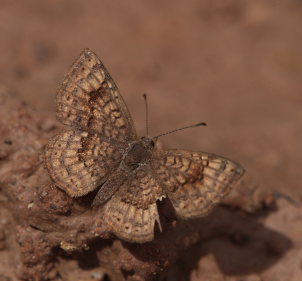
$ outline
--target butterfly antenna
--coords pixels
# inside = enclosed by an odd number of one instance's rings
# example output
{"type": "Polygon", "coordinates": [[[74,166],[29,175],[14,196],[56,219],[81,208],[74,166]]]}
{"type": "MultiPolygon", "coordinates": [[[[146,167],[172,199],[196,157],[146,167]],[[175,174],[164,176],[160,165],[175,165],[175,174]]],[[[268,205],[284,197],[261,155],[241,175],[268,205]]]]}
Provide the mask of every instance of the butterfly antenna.
{"type": "Polygon", "coordinates": [[[159,135],[152,138],[156,139],[163,136],[176,132],[182,130],[195,127],[203,126],[207,126],[207,124],[203,122],[199,123],[193,125],[187,126],[173,130],[159,135]]]}
{"type": "Polygon", "coordinates": [[[149,123],[148,114],[149,116],[148,111],[148,104],[146,92],[145,94],[144,92],[143,96],[145,104],[146,120],[146,134],[148,137],[149,133],[149,123]]]}

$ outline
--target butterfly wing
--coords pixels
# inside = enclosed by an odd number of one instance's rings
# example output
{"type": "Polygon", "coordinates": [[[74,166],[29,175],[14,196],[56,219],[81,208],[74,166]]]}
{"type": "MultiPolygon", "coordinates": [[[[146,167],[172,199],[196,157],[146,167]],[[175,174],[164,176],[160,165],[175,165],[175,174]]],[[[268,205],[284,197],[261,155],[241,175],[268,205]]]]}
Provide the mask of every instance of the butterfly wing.
{"type": "Polygon", "coordinates": [[[112,141],[125,143],[127,141],[136,139],[136,134],[132,119],[129,112],[117,87],[110,75],[102,63],[92,51],[85,49],[80,55],[70,68],[65,77],[63,82],[58,91],[57,96],[57,115],[59,120],[64,124],[84,131],[96,133],[112,141]]]}
{"type": "Polygon", "coordinates": [[[68,193],[70,196],[75,197],[82,196],[93,190],[97,187],[102,184],[114,167],[117,167],[122,156],[120,151],[117,146],[105,140],[102,140],[99,136],[87,132],[71,130],[57,135],[50,139],[45,151],[45,161],[46,167],[52,179],[56,185],[68,193]]]}
{"type": "Polygon", "coordinates": [[[153,163],[153,168],[158,180],[169,198],[179,217],[184,219],[204,216],[209,213],[216,204],[220,202],[225,195],[229,192],[233,184],[243,175],[244,171],[240,165],[232,161],[222,157],[211,154],[200,152],[194,152],[179,150],[168,150],[159,153],[158,158],[153,163]]]}
{"type": "Polygon", "coordinates": [[[122,157],[122,151],[129,142],[137,138],[132,119],[126,106],[114,82],[106,69],[102,63],[92,51],[85,49],[80,55],[70,68],[66,75],[64,80],[57,93],[57,115],[60,121],[64,124],[72,127],[74,130],[63,133],[52,138],[47,145],[45,153],[45,160],[46,166],[52,179],[57,186],[66,191],[69,195],[74,197],[81,196],[93,190],[104,182],[112,170],[117,167],[122,157]]]}
{"type": "Polygon", "coordinates": [[[159,216],[156,204],[156,200],[161,199],[164,195],[162,188],[157,182],[152,174],[149,166],[145,165],[135,170],[123,183],[119,189],[107,203],[106,202],[104,213],[104,221],[115,235],[120,238],[127,241],[141,243],[153,240],[154,236],[154,231],[155,221],[160,226],[159,216]]]}

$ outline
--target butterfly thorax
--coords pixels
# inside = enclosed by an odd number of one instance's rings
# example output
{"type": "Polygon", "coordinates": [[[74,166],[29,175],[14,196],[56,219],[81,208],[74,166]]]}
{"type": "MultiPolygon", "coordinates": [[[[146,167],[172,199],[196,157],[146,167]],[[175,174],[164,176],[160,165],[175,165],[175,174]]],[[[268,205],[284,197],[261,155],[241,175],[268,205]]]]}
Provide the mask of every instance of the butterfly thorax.
{"type": "Polygon", "coordinates": [[[152,139],[148,137],[144,137],[139,140],[132,143],[129,148],[122,161],[122,166],[123,166],[127,169],[133,170],[147,162],[151,157],[153,149],[154,149],[154,143],[152,139]]]}

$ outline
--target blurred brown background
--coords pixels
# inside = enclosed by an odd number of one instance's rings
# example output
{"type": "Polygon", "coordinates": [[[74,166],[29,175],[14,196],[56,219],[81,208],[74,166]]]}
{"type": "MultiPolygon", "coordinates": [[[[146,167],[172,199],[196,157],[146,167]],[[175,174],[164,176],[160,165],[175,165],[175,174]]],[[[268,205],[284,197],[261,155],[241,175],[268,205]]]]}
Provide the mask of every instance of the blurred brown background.
{"type": "Polygon", "coordinates": [[[103,60],[119,87],[128,105],[140,134],[145,134],[145,117],[142,93],[148,92],[151,130],[152,135],[182,126],[202,121],[208,122],[208,127],[192,129],[170,135],[162,139],[167,146],[205,151],[223,155],[240,162],[256,182],[288,194],[298,201],[302,199],[302,191],[300,187],[302,155],[301,151],[302,91],[302,4],[301,0],[268,1],[259,0],[171,1],[108,1],[96,1],[64,0],[40,1],[36,0],[18,1],[0,0],[0,52],[1,56],[0,71],[1,82],[22,95],[27,102],[44,111],[54,112],[54,99],[56,90],[66,70],[84,47],[89,47],[103,60]]]}
{"type": "MultiPolygon", "coordinates": [[[[246,168],[246,176],[265,188],[282,192],[301,204],[302,122],[302,0],[211,0],[169,1],[149,0],[145,1],[61,0],[44,1],[34,0],[20,1],[0,0],[0,83],[14,90],[29,104],[41,111],[55,116],[55,92],[66,70],[85,47],[92,49],[103,61],[118,85],[131,112],[140,136],[145,134],[145,111],[142,94],[148,93],[151,136],[179,127],[203,121],[208,123],[208,127],[190,129],[163,137],[162,141],[169,147],[206,151],[226,156],[239,162],[246,168]]],[[[231,274],[223,269],[223,264],[231,263],[237,271],[233,280],[239,280],[241,268],[249,267],[250,279],[240,279],[250,281],[301,280],[301,262],[302,258],[301,243],[301,208],[291,200],[278,202],[279,210],[271,214],[264,223],[265,227],[256,227],[252,242],[247,247],[233,246],[214,238],[209,247],[221,252],[216,258],[218,265],[224,273],[231,274]],[[259,246],[261,233],[271,237],[270,228],[293,241],[294,247],[282,260],[267,258],[267,253],[259,246]],[[277,262],[275,266],[270,266],[265,263],[272,260],[277,262]],[[254,265],[265,265],[266,273],[260,268],[254,265]]],[[[207,273],[219,272],[216,260],[209,255],[208,259],[201,259],[200,270],[192,274],[192,280],[202,280],[207,273]]],[[[275,254],[281,246],[277,238],[275,254]]],[[[202,244],[195,248],[199,255],[202,244]]],[[[220,276],[215,280],[227,280],[220,276]]]]}

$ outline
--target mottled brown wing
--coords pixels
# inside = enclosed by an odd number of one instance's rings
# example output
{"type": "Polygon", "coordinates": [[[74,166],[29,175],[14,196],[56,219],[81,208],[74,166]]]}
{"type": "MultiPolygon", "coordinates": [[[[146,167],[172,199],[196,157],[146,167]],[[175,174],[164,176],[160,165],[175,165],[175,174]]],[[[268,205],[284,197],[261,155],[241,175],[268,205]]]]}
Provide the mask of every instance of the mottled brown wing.
{"type": "Polygon", "coordinates": [[[117,87],[110,75],[102,63],[92,51],[85,49],[80,55],[70,68],[65,77],[63,82],[58,91],[57,96],[57,116],[62,123],[84,131],[96,133],[112,141],[120,142],[124,143],[130,140],[136,139],[136,134],[132,119],[129,112],[117,87]]]}
{"type": "Polygon", "coordinates": [[[57,135],[50,139],[45,151],[45,164],[52,179],[56,185],[68,193],[71,197],[76,197],[84,195],[93,190],[104,182],[110,172],[119,164],[121,157],[121,153],[117,146],[112,144],[96,135],[91,133],[71,130],[57,135]]]}
{"type": "Polygon", "coordinates": [[[105,204],[104,221],[115,235],[120,238],[127,241],[141,243],[153,240],[154,236],[154,229],[155,223],[156,221],[161,229],[158,212],[156,204],[156,200],[160,200],[164,195],[163,190],[152,175],[150,167],[146,165],[134,171],[109,201],[105,204]]]}
{"type": "Polygon", "coordinates": [[[216,155],[200,152],[194,152],[178,150],[168,150],[160,153],[157,160],[153,161],[153,169],[157,175],[157,179],[161,184],[174,207],[178,216],[184,219],[204,216],[209,213],[216,204],[220,202],[225,195],[229,192],[233,184],[243,175],[244,171],[240,165],[232,161],[216,155]]]}

